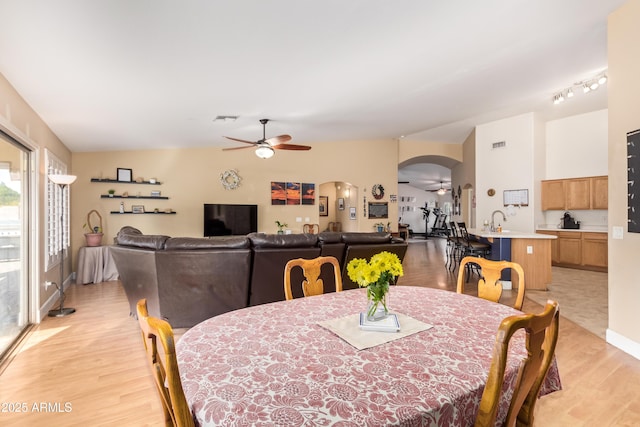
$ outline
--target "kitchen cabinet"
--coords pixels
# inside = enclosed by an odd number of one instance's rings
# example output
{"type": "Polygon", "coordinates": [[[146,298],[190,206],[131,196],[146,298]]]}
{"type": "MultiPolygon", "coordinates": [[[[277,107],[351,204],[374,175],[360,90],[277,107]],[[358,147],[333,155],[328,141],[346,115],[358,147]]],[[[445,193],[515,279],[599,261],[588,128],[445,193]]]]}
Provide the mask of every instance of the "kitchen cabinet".
{"type": "Polygon", "coordinates": [[[599,177],[590,177],[591,199],[591,209],[608,209],[608,176],[601,176],[599,177]]]}
{"type": "Polygon", "coordinates": [[[596,177],[587,177],[541,181],[541,205],[543,211],[550,210],[576,210],[607,209],[608,203],[608,176],[598,176],[596,177]]]}
{"type": "Polygon", "coordinates": [[[582,265],[587,266],[585,267],[607,268],[608,262],[608,239],[606,233],[582,233],[582,265]]]}
{"type": "Polygon", "coordinates": [[[581,233],[577,232],[558,232],[558,241],[557,256],[558,264],[571,265],[581,265],[582,249],[582,244],[581,233]]]}
{"type": "Polygon", "coordinates": [[[575,178],[565,180],[565,209],[570,210],[586,210],[590,209],[590,178],[575,178]]]}
{"type": "Polygon", "coordinates": [[[552,264],[556,266],[606,272],[608,268],[608,237],[607,233],[602,232],[591,232],[538,230],[537,233],[557,236],[557,240],[552,240],[551,247],[551,254],[552,264]]]}
{"type": "Polygon", "coordinates": [[[564,180],[548,180],[541,182],[541,192],[542,210],[565,210],[565,201],[564,180]]]}

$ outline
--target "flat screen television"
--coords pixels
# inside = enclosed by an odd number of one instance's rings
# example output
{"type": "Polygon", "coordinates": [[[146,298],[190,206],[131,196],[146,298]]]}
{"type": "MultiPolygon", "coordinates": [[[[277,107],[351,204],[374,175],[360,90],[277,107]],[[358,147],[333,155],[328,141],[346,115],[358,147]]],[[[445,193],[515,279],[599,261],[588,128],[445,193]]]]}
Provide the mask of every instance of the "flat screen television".
{"type": "Polygon", "coordinates": [[[252,232],[257,232],[257,205],[227,204],[204,204],[204,236],[241,235],[245,235],[252,232]]]}

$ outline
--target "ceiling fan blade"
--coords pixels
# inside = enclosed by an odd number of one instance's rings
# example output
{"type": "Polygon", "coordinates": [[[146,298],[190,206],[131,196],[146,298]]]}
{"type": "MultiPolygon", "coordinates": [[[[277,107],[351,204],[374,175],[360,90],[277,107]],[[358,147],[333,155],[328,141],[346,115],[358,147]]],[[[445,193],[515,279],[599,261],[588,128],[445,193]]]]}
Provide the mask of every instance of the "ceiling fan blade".
{"type": "Polygon", "coordinates": [[[226,136],[223,136],[226,138],[234,141],[256,145],[257,143],[252,141],[248,141],[240,139],[230,137],[226,136]]]}
{"type": "Polygon", "coordinates": [[[274,149],[295,150],[309,150],[312,148],[309,146],[290,144],[278,144],[271,147],[274,149]]]}
{"type": "Polygon", "coordinates": [[[289,135],[280,135],[278,136],[272,137],[265,140],[265,142],[269,143],[271,145],[284,143],[289,141],[293,138],[289,135]]]}
{"type": "Polygon", "coordinates": [[[239,149],[254,148],[251,146],[239,146],[241,147],[237,147],[223,148],[222,151],[239,150],[239,149]]]}

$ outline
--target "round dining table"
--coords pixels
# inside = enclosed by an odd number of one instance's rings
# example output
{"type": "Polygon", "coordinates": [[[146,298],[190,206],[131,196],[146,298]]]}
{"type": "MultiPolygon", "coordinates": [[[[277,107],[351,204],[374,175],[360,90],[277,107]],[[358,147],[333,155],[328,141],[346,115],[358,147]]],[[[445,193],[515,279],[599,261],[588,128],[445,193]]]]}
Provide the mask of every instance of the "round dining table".
{"type": "MultiPolygon", "coordinates": [[[[411,286],[393,286],[389,292],[388,300],[390,311],[428,325],[428,329],[395,339],[392,332],[361,331],[361,333],[389,334],[389,341],[360,351],[321,323],[355,315],[365,309],[367,302],[365,288],[255,306],[226,313],[206,320],[190,329],[178,340],[176,348],[181,380],[187,401],[199,426],[387,426],[394,425],[473,426],[486,380],[498,326],[504,317],[523,313],[508,306],[449,291],[411,286]]],[[[507,369],[506,390],[500,404],[498,423],[505,418],[520,358],[525,354],[524,331],[514,336],[510,350],[511,357],[507,369]]],[[[555,359],[541,390],[541,396],[562,388],[555,359]]]]}

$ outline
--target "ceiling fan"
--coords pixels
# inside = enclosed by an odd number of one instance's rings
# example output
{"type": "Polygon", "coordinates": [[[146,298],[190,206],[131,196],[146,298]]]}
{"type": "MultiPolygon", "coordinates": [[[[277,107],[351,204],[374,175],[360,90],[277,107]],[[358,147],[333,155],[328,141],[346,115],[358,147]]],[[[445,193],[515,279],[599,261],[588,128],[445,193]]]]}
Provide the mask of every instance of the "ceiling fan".
{"type": "Polygon", "coordinates": [[[263,126],[263,139],[254,142],[225,136],[225,138],[243,143],[250,144],[250,146],[246,146],[227,148],[223,148],[223,151],[243,149],[246,148],[256,147],[255,153],[259,157],[264,159],[272,157],[275,149],[292,150],[311,150],[310,146],[291,144],[285,144],[293,138],[288,135],[281,135],[266,139],[266,125],[270,119],[261,119],[260,122],[263,126]]]}
{"type": "Polygon", "coordinates": [[[441,180],[440,184],[440,188],[439,189],[431,190],[424,190],[426,191],[433,192],[437,192],[438,195],[442,195],[446,194],[446,192],[450,191],[450,189],[446,189],[443,187],[443,183],[441,180]]]}

